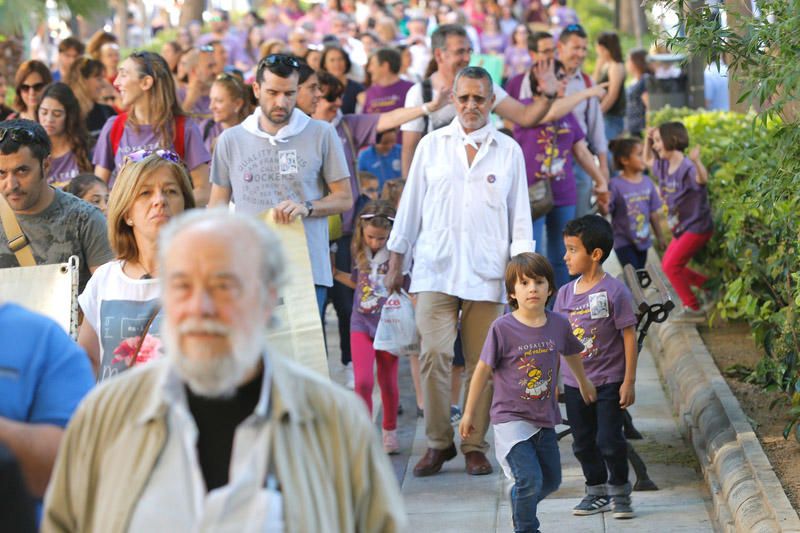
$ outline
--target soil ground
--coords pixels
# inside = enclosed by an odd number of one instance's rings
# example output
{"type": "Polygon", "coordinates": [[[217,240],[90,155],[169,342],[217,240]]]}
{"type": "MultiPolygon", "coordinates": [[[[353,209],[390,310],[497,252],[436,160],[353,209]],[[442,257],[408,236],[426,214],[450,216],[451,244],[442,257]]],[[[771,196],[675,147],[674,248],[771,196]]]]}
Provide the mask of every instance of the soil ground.
{"type": "Polygon", "coordinates": [[[788,420],[787,414],[788,410],[784,403],[780,402],[771,410],[770,406],[774,400],[783,398],[783,394],[764,391],[760,386],[744,382],[745,372],[733,371],[734,364],[753,369],[763,353],[754,343],[748,325],[744,323],[718,323],[712,328],[704,327],[698,328],[701,336],[715,361],[751,423],[772,466],[795,510],[800,509],[800,469],[796,467],[800,462],[800,443],[791,436],[786,441],[783,437],[782,432],[788,420]]]}

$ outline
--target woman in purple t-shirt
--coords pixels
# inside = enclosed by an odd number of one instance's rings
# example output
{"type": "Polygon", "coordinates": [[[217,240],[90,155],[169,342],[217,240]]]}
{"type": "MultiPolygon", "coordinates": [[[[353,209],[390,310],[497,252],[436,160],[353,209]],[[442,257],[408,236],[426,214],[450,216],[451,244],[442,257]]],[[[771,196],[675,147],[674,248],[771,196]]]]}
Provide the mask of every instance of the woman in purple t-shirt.
{"type": "Polygon", "coordinates": [[[88,133],[81,118],[80,104],[69,86],[61,82],[57,82],[48,86],[43,93],[36,110],[37,119],[49,136],[52,145],[51,156],[51,162],[48,172],[48,183],[59,188],[63,188],[76,176],[82,172],[90,172],[92,168],[88,155],[88,133]]]}
{"type": "Polygon", "coordinates": [[[504,56],[504,78],[509,78],[527,72],[533,63],[528,49],[527,42],[530,32],[525,24],[519,24],[515,29],[511,37],[511,44],[506,48],[504,56]]]}
{"type": "Polygon", "coordinates": [[[525,253],[513,257],[506,268],[505,285],[512,312],[495,320],[489,331],[467,395],[465,410],[458,430],[464,440],[474,431],[473,421],[477,414],[478,402],[489,379],[493,377],[494,386],[490,416],[494,431],[496,456],[507,476],[516,482],[511,492],[512,514],[515,531],[538,531],[540,523],[536,515],[537,504],[561,484],[561,466],[555,428],[561,421],[556,393],[561,355],[578,382],[580,393],[587,405],[596,401],[596,388],[586,377],[580,355],[585,347],[573,334],[569,321],[564,316],[545,310],[546,302],[555,293],[553,268],[541,254],[525,253]]]}
{"type": "Polygon", "coordinates": [[[687,267],[690,260],[712,238],[713,224],[707,190],[708,173],[700,158],[699,147],[693,148],[688,157],[683,153],[689,146],[688,132],[681,122],[669,122],[648,131],[645,150],[646,161],[652,170],[654,177],[658,178],[661,193],[668,207],[668,221],[673,237],[662,258],[662,268],[681,299],[684,308],[675,318],[686,320],[702,320],[705,315],[691,287],[703,288],[707,277],[687,267]]]}
{"type": "Polygon", "coordinates": [[[208,151],[212,153],[219,135],[225,130],[239,124],[250,114],[251,108],[249,101],[248,89],[240,79],[234,75],[228,73],[224,73],[219,75],[213,83],[210,90],[210,109],[212,116],[202,127],[203,141],[208,151]]]}
{"type": "Polygon", "coordinates": [[[483,31],[480,36],[481,51],[485,54],[502,55],[508,44],[508,37],[502,31],[498,20],[496,16],[492,14],[487,14],[486,18],[483,25],[483,31]]]}
{"type": "Polygon", "coordinates": [[[120,65],[114,85],[119,92],[123,107],[128,113],[108,119],[100,134],[94,153],[95,175],[108,182],[113,190],[113,171],[121,167],[126,154],[142,150],[168,149],[178,153],[189,170],[194,189],[195,202],[199,206],[206,206],[210,192],[209,171],[210,155],[203,143],[201,134],[196,124],[184,114],[177,100],[173,76],[165,60],[157,54],[150,52],[134,52],[120,65]],[[118,137],[114,138],[116,120],[125,120],[118,137]],[[182,128],[184,133],[182,139],[176,141],[177,132],[182,128]]]}

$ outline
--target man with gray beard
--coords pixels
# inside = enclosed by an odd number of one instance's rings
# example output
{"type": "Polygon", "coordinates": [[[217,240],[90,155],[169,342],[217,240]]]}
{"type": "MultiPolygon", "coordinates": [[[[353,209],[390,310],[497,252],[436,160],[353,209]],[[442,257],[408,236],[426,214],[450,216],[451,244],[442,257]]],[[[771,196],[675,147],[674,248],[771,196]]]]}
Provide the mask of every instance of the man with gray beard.
{"type": "Polygon", "coordinates": [[[164,317],[161,331],[167,356],[98,387],[82,404],[65,434],[46,497],[42,531],[397,531],[404,527],[405,516],[397,482],[361,401],[338,386],[272,353],[263,341],[285,276],[285,262],[277,237],[257,220],[220,210],[190,212],[172,221],[161,233],[159,245],[164,317]]]}

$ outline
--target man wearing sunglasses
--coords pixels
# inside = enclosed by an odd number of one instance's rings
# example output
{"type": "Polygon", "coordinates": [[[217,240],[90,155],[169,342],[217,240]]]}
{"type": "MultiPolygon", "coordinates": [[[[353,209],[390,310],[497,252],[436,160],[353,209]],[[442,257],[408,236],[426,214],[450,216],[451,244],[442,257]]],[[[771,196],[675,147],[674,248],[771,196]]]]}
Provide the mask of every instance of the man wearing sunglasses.
{"type": "Polygon", "coordinates": [[[298,218],[303,218],[320,315],[323,311],[328,289],[333,283],[328,243],[328,216],[345,212],[352,207],[353,197],[349,179],[350,175],[342,144],[332,125],[315,120],[296,107],[300,64],[296,58],[281,54],[273,54],[262,59],[258,66],[253,89],[259,103],[257,110],[241,124],[224,131],[218,139],[211,166],[212,191],[209,206],[226,205],[233,199],[237,211],[255,215],[274,208],[275,221],[288,224],[298,218]]]}
{"type": "Polygon", "coordinates": [[[31,254],[36,265],[63,263],[75,254],[80,259],[79,288],[81,292],[93,271],[99,266],[114,258],[108,242],[106,221],[101,211],[94,206],[47,184],[47,171],[50,165],[51,144],[46,132],[38,123],[25,120],[0,121],[0,201],[9,207],[23,234],[16,234],[15,228],[7,228],[6,219],[0,228],[0,268],[20,267],[23,262],[16,253],[31,254]]]}
{"type": "Polygon", "coordinates": [[[214,9],[210,11],[208,22],[211,32],[200,36],[195,43],[197,47],[209,45],[216,46],[215,41],[218,41],[225,50],[226,61],[221,61],[218,55],[215,62],[217,67],[216,75],[221,73],[231,57],[238,57],[241,52],[240,49],[242,45],[241,40],[230,28],[230,19],[227,11],[220,9],[214,9]]]}
{"type": "MultiPolygon", "coordinates": [[[[472,46],[465,30],[461,25],[445,24],[436,29],[431,37],[431,48],[438,69],[430,77],[430,81],[417,84],[408,91],[405,103],[406,107],[417,107],[427,100],[432,100],[440,90],[449,90],[453,85],[453,81],[457,72],[469,65],[472,52],[472,46]]],[[[557,96],[558,84],[554,74],[552,61],[534,65],[533,69],[542,88],[543,97],[538,97],[530,104],[524,105],[506,93],[499,85],[495,84],[493,90],[495,98],[492,110],[500,116],[524,127],[536,125],[545,116],[552,102],[557,96]]],[[[426,134],[450,123],[456,115],[455,106],[448,105],[424,119],[418,119],[404,124],[401,129],[403,135],[402,156],[403,176],[407,176],[410,165],[419,140],[426,134]]]]}

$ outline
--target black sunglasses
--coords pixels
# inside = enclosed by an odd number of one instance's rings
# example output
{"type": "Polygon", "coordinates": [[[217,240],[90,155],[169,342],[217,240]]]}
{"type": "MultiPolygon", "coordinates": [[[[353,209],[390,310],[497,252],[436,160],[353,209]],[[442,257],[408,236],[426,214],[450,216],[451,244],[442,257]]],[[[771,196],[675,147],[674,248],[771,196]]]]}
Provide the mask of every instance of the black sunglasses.
{"type": "Polygon", "coordinates": [[[299,69],[300,65],[299,61],[295,58],[291,56],[283,54],[272,54],[263,58],[260,62],[259,67],[264,65],[268,66],[281,65],[287,66],[294,69],[299,69]]]}
{"type": "Polygon", "coordinates": [[[11,127],[7,128],[0,128],[0,142],[3,142],[7,136],[12,141],[21,144],[28,144],[36,141],[36,136],[33,131],[20,127],[11,127]]]}
{"type": "Polygon", "coordinates": [[[28,84],[24,84],[24,83],[20,85],[20,92],[27,92],[31,90],[32,89],[36,92],[42,91],[45,86],[45,83],[41,82],[30,85],[28,84]]]}

